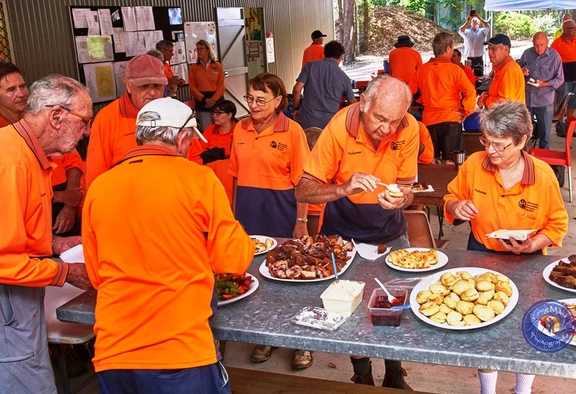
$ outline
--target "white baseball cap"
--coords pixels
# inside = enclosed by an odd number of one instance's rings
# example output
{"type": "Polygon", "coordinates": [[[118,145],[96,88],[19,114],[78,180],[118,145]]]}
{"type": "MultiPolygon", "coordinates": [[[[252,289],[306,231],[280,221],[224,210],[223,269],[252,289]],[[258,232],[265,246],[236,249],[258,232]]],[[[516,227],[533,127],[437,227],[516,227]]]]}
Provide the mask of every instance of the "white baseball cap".
{"type": "Polygon", "coordinates": [[[137,126],[161,127],[186,128],[192,128],[195,132],[199,139],[206,143],[208,141],[197,128],[197,122],[195,118],[195,112],[187,105],[177,100],[170,98],[159,98],[148,103],[139,111],[136,122],[137,126]]]}

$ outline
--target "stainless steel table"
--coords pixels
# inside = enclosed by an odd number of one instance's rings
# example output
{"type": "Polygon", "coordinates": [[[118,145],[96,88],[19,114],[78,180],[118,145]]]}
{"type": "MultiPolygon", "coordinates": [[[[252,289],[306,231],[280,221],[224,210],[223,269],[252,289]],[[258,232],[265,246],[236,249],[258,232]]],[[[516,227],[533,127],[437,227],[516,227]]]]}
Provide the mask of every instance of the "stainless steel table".
{"type": "MultiPolygon", "coordinates": [[[[525,342],[520,328],[524,312],[536,301],[549,298],[553,299],[570,298],[570,294],[549,285],[542,278],[542,268],[557,258],[550,256],[513,256],[454,250],[443,250],[449,257],[447,268],[482,267],[498,271],[510,277],[519,288],[520,300],[512,313],[499,322],[484,328],[465,331],[450,331],[434,327],[421,321],[409,310],[404,311],[400,327],[376,327],[372,325],[367,309],[368,299],[376,284],[373,279],[375,275],[384,282],[397,278],[410,278],[418,275],[393,270],[380,261],[374,262],[361,259],[359,255],[341,278],[366,281],[363,302],[346,323],[334,332],[326,332],[294,325],[289,319],[304,306],[322,306],[320,295],[330,282],[306,283],[286,283],[273,281],[263,278],[258,272],[258,268],[264,260],[264,256],[256,256],[248,271],[257,276],[261,285],[254,294],[247,298],[219,309],[212,322],[215,338],[222,340],[255,343],[291,348],[297,348],[344,354],[359,355],[437,364],[490,369],[572,378],[576,378],[576,347],[571,346],[557,353],[547,354],[536,351],[525,342]]],[[[58,319],[79,323],[93,324],[95,292],[88,292],[57,309],[58,319]]]]}

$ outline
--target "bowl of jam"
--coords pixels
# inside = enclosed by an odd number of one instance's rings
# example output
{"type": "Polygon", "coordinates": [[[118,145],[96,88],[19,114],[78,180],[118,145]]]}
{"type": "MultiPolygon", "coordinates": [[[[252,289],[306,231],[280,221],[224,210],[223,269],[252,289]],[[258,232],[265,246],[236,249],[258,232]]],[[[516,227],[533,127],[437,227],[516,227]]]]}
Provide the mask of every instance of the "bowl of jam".
{"type": "Polygon", "coordinates": [[[392,307],[405,305],[408,298],[408,292],[406,288],[387,287],[387,288],[392,295],[398,299],[398,302],[391,302],[383,290],[379,288],[375,288],[372,293],[369,303],[368,309],[374,326],[399,326],[400,324],[403,310],[393,310],[392,307]]]}

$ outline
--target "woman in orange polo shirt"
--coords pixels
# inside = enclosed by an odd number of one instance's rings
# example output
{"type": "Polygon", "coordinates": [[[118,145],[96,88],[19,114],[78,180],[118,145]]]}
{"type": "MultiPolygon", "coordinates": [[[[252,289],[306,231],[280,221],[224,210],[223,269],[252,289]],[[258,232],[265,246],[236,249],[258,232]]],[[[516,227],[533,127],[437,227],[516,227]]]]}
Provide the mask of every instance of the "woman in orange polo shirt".
{"type": "Polygon", "coordinates": [[[192,64],[189,70],[189,86],[192,94],[195,100],[195,108],[200,126],[201,130],[205,130],[211,123],[211,112],[215,104],[222,99],[225,91],[225,84],[224,71],[222,65],[216,61],[215,54],[210,44],[204,40],[200,40],[196,45],[196,49],[198,60],[195,64],[192,64]]]}
{"type": "MultiPolygon", "coordinates": [[[[467,249],[490,252],[535,253],[545,253],[548,246],[561,247],[562,241],[567,231],[568,219],[556,177],[549,165],[538,159],[531,156],[523,150],[532,132],[532,123],[530,114],[524,104],[511,101],[496,103],[491,109],[480,113],[481,128],[484,134],[480,141],[486,148],[484,152],[476,152],[467,159],[460,168],[457,176],[448,186],[448,193],[445,197],[445,217],[450,223],[457,224],[469,222],[471,229],[467,249]],[[520,230],[534,229],[533,234],[526,240],[522,242],[512,239],[489,239],[485,235],[499,229],[520,230]]],[[[496,392],[497,372],[480,370],[479,375],[482,392],[496,392]]],[[[535,375],[516,374],[516,393],[529,392],[535,375]]]]}

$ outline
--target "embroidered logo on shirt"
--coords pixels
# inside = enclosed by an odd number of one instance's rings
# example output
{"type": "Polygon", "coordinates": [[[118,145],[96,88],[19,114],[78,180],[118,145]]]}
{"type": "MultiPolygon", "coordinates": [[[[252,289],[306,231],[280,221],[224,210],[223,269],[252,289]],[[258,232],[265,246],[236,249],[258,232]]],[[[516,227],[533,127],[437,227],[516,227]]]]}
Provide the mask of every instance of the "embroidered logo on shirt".
{"type": "Polygon", "coordinates": [[[288,147],[287,145],[280,142],[271,141],[270,145],[273,149],[277,149],[282,152],[286,151],[288,147]]]}
{"type": "Polygon", "coordinates": [[[397,150],[397,144],[395,142],[391,142],[390,146],[392,151],[393,149],[394,151],[397,150]]]}
{"type": "Polygon", "coordinates": [[[354,155],[361,154],[361,151],[356,151],[354,152],[347,152],[349,156],[350,155],[354,155]]]}
{"type": "Polygon", "coordinates": [[[538,204],[531,202],[524,200],[526,199],[521,199],[518,204],[519,207],[529,212],[534,212],[539,206],[538,204]]]}
{"type": "Polygon", "coordinates": [[[403,145],[405,145],[405,140],[402,140],[398,141],[392,141],[390,145],[391,150],[395,150],[394,151],[398,150],[398,151],[402,149],[403,145]]]}
{"type": "Polygon", "coordinates": [[[486,192],[475,188],[474,191],[478,193],[486,195],[488,193],[486,192]]]}
{"type": "Polygon", "coordinates": [[[274,141],[273,140],[270,144],[270,146],[274,149],[278,148],[277,147],[277,143],[274,141]]]}

